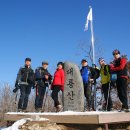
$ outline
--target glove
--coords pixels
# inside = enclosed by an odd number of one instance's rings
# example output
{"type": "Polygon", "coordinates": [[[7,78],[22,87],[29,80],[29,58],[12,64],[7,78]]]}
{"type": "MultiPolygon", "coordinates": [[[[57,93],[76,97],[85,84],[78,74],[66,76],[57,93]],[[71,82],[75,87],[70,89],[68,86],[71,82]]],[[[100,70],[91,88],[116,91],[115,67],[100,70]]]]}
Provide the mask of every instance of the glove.
{"type": "Polygon", "coordinates": [[[18,81],[16,81],[15,85],[15,89],[13,89],[13,92],[16,93],[20,87],[18,81]]]}
{"type": "Polygon", "coordinates": [[[111,72],[114,68],[114,65],[112,64],[109,65],[111,72]]]}
{"type": "Polygon", "coordinates": [[[13,92],[16,93],[17,92],[19,88],[17,86],[14,90],[13,88],[13,92]]]}
{"type": "Polygon", "coordinates": [[[93,83],[94,81],[94,79],[89,79],[89,81],[93,83]]]}
{"type": "Polygon", "coordinates": [[[49,84],[48,83],[50,82],[46,81],[45,84],[46,87],[49,87],[49,84]]]}
{"type": "Polygon", "coordinates": [[[93,83],[95,86],[97,83],[95,79],[93,83]]]}
{"type": "Polygon", "coordinates": [[[49,75],[49,80],[52,80],[53,78],[53,76],[51,75],[49,75]]]}
{"type": "Polygon", "coordinates": [[[49,80],[49,84],[52,84],[52,80],[49,80]]]}
{"type": "Polygon", "coordinates": [[[32,89],[35,89],[37,87],[34,85],[33,84],[32,89]]]}

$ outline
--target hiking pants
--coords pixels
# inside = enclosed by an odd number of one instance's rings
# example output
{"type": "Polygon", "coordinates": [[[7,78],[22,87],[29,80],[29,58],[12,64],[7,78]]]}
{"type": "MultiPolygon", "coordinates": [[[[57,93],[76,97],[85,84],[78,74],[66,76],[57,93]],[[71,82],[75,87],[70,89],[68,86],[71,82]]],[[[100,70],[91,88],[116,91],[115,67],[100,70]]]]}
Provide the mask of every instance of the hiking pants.
{"type": "Polygon", "coordinates": [[[31,92],[31,86],[27,85],[20,85],[20,93],[21,93],[18,104],[18,109],[23,109],[23,110],[27,108],[28,103],[28,99],[31,92]]]}

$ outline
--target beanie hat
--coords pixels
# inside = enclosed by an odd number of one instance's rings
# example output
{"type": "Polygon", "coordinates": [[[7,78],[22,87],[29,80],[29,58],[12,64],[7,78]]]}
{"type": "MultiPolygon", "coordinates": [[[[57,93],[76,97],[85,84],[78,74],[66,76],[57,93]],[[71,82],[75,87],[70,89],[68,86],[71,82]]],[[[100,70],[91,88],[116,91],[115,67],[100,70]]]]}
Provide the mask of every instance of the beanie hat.
{"type": "Polygon", "coordinates": [[[81,63],[86,62],[88,61],[86,59],[82,59],[81,63]]]}
{"type": "Polygon", "coordinates": [[[49,64],[48,61],[44,61],[43,60],[42,65],[46,64],[47,66],[49,64]]]}
{"type": "Polygon", "coordinates": [[[31,63],[31,58],[26,57],[28,58],[25,59],[25,63],[26,61],[30,61],[31,63]]]}
{"type": "Polygon", "coordinates": [[[105,61],[104,58],[100,57],[98,60],[98,62],[105,61]]]}
{"type": "Polygon", "coordinates": [[[60,65],[62,65],[63,67],[64,63],[63,62],[59,62],[58,61],[57,66],[60,65]]]}
{"type": "Polygon", "coordinates": [[[120,54],[120,51],[117,49],[115,49],[112,53],[113,55],[118,54],[120,54]]]}

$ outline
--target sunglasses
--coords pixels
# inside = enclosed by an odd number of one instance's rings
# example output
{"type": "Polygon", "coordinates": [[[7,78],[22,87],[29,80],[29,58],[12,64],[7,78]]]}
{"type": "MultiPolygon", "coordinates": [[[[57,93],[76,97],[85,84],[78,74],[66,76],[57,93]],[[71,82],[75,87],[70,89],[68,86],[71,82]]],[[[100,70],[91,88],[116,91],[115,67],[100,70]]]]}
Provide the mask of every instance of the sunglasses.
{"type": "Polygon", "coordinates": [[[101,60],[100,63],[104,62],[104,60],[101,60]]]}
{"type": "Polygon", "coordinates": [[[112,54],[114,55],[118,55],[120,53],[114,53],[116,54],[112,54]]]}

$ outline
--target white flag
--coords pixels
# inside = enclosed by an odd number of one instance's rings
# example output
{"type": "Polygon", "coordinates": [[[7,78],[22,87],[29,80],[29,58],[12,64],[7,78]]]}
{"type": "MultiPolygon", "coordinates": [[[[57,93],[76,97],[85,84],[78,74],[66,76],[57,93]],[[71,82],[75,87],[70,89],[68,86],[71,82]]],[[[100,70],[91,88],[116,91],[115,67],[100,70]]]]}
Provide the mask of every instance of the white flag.
{"type": "Polygon", "coordinates": [[[90,8],[90,10],[88,14],[86,22],[84,31],[87,31],[88,29],[89,20],[90,21],[92,21],[92,8],[90,8]]]}

